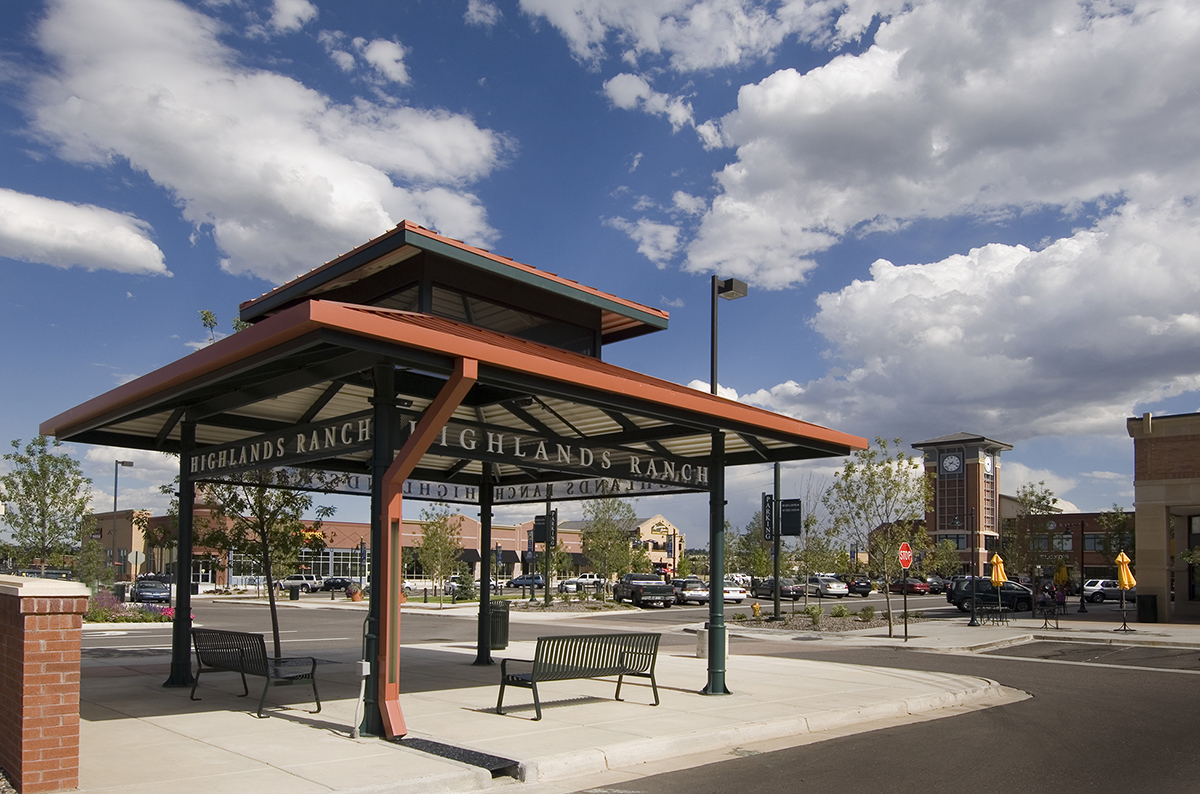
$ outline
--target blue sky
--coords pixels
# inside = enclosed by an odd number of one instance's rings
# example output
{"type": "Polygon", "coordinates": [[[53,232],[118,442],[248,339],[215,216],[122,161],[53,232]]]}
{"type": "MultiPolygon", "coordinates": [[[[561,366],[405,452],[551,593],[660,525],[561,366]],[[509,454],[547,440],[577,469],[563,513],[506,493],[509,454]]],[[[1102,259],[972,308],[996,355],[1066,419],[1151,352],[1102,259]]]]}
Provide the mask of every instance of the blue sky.
{"type": "MultiPolygon", "coordinates": [[[[48,417],[186,354],[206,339],[197,312],[214,310],[227,332],[237,305],[405,220],[672,313],[669,331],[607,348],[607,361],[707,389],[710,275],[749,281],[751,296],[721,306],[721,388],[739,399],[862,436],[902,437],[906,444],[963,430],[1007,442],[1001,490],[1043,479],[1063,500],[1087,511],[1132,504],[1132,445],[1123,422],[1130,414],[1191,412],[1200,407],[1200,311],[1197,304],[1200,7],[1188,2],[916,0],[486,0],[334,3],[317,0],[10,0],[0,36],[0,266],[5,274],[2,438],[29,439],[48,417]]],[[[162,456],[82,447],[74,450],[95,483],[98,508],[111,508],[113,458],[128,457],[138,465],[121,471],[120,507],[162,508],[156,489],[173,468],[162,456]]],[[[747,469],[730,473],[729,516],[736,525],[747,522],[771,473],[747,469]]],[[[701,541],[707,508],[698,497],[669,497],[638,505],[639,514],[662,512],[701,541]]],[[[829,477],[836,462],[785,469],[784,496],[829,477]]],[[[365,520],[366,504],[347,500],[338,518],[365,520]]]]}

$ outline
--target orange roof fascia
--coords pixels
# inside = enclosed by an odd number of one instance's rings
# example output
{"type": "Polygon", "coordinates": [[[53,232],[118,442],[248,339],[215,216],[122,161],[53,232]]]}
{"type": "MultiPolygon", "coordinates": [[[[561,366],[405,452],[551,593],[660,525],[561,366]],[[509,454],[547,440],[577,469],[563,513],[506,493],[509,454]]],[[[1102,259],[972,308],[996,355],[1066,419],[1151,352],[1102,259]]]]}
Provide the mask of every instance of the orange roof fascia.
{"type": "Polygon", "coordinates": [[[623,396],[790,435],[795,435],[853,449],[865,449],[868,445],[864,439],[617,367],[587,356],[426,315],[327,301],[309,300],[282,311],[217,342],[58,415],[40,425],[40,434],[58,437],[110,413],[152,399],[166,390],[181,387],[260,353],[322,329],[337,330],[432,352],[441,356],[475,359],[486,365],[623,396]],[[397,335],[398,325],[405,332],[397,335]]]}

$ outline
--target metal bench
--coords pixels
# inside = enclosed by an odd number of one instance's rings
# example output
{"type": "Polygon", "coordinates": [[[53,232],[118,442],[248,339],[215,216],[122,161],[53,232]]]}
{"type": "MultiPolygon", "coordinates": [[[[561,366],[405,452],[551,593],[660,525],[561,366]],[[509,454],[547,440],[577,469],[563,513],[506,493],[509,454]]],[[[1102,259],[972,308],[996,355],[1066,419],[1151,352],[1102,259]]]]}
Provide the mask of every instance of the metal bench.
{"type": "Polygon", "coordinates": [[[619,701],[623,679],[626,675],[650,678],[656,707],[660,702],[654,671],[661,633],[624,633],[619,634],[554,636],[538,637],[534,660],[505,659],[501,660],[501,680],[496,712],[503,715],[503,701],[506,685],[532,689],[537,721],[542,717],[538,686],[540,682],[618,676],[615,699],[619,701]],[[510,662],[532,664],[529,673],[509,673],[507,667],[510,662]]]}
{"type": "Polygon", "coordinates": [[[191,632],[198,663],[197,673],[189,699],[200,700],[195,695],[201,673],[222,671],[241,673],[244,691],[240,697],[249,695],[246,675],[260,676],[266,680],[256,715],[263,719],[262,710],[268,689],[274,685],[289,685],[303,681],[311,681],[316,709],[309,713],[320,713],[321,705],[315,679],[317,660],[311,657],[269,658],[266,652],[264,637],[260,634],[224,630],[193,628],[191,632]]]}

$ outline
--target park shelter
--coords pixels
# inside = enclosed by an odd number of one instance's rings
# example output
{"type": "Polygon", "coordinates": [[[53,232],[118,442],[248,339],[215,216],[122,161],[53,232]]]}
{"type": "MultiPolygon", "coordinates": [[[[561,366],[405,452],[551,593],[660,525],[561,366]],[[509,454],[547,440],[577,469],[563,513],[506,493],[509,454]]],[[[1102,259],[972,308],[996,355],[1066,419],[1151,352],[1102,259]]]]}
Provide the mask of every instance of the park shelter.
{"type": "MultiPolygon", "coordinates": [[[[236,480],[249,471],[268,467],[295,473],[298,487],[304,472],[332,472],[342,476],[336,490],[370,495],[372,596],[368,622],[366,731],[394,736],[406,733],[399,706],[400,518],[404,498],[477,503],[486,579],[492,504],[694,492],[710,496],[710,548],[723,548],[724,467],[840,456],[865,447],[866,440],[604,363],[602,345],[666,329],[667,314],[403,222],[393,230],[240,307],[250,327],[44,422],[40,432],[65,440],[180,454],[180,570],[190,570],[195,484],[236,480]]],[[[181,592],[174,627],[170,686],[191,684],[189,593],[181,592]]],[[[481,593],[477,663],[489,663],[489,591],[481,593]]],[[[710,680],[723,692],[724,654],[710,653],[710,680]]],[[[723,642],[723,619],[709,633],[723,642]]]]}

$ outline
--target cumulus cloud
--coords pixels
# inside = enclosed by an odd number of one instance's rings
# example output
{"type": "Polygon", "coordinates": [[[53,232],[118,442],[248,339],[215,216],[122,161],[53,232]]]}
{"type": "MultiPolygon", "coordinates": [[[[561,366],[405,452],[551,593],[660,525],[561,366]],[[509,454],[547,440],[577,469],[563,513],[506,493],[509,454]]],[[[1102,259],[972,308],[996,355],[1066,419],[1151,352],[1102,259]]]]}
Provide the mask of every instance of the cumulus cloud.
{"type": "Polygon", "coordinates": [[[1135,9],[1062,0],[1003,4],[932,0],[894,14],[860,55],[843,54],[806,73],[785,68],[739,91],[737,108],[709,128],[710,139],[735,148],[737,157],[716,175],[719,192],[690,246],[687,267],[696,272],[724,271],[768,287],[797,283],[813,265],[813,256],[851,234],[899,229],[916,219],[973,216],[993,219],[1032,208],[1060,207],[1067,212],[1085,202],[1117,196],[1150,207],[1193,195],[1200,172],[1200,150],[1194,143],[1195,118],[1200,109],[1200,75],[1188,66],[1200,44],[1200,7],[1178,0],[1138,3],[1135,9]]]}
{"type": "Polygon", "coordinates": [[[494,27],[502,17],[502,13],[498,6],[489,0],[468,0],[467,9],[463,16],[467,24],[489,28],[494,27]]]}
{"type": "Polygon", "coordinates": [[[0,256],[63,268],[80,267],[90,270],[113,270],[130,274],[171,275],[165,266],[163,253],[151,239],[152,230],[149,224],[134,217],[92,205],[70,203],[0,188],[0,256]]]}
{"type": "Polygon", "coordinates": [[[606,95],[615,107],[627,110],[639,109],[651,115],[665,116],[675,131],[686,125],[690,126],[694,124],[692,106],[681,97],[674,97],[655,91],[644,76],[622,73],[605,82],[603,86],[606,95]]]}
{"type": "Polygon", "coordinates": [[[280,32],[294,32],[300,30],[303,26],[317,17],[319,13],[317,7],[307,0],[273,0],[270,24],[273,29],[280,32]]]}
{"type": "Polygon", "coordinates": [[[645,256],[662,270],[679,249],[679,229],[674,226],[657,222],[644,218],[633,222],[621,217],[605,218],[605,224],[626,234],[638,244],[638,252],[645,256]]]}
{"type": "Polygon", "coordinates": [[[577,60],[595,66],[608,57],[610,45],[629,64],[647,58],[663,59],[673,71],[686,72],[731,67],[771,56],[788,37],[821,45],[835,46],[858,39],[877,15],[889,15],[904,7],[904,0],[786,0],[768,5],[752,0],[521,0],[520,7],[529,15],[546,20],[564,36],[577,60]]]}
{"type": "Polygon", "coordinates": [[[1011,442],[1041,436],[1124,434],[1124,421],[1138,404],[1152,403],[1200,388],[1200,326],[1190,320],[1200,284],[1194,253],[1200,249],[1200,207],[1189,201],[1147,209],[1129,204],[1096,225],[1033,252],[1026,247],[992,244],[933,263],[899,265],[881,259],[871,266],[871,277],[819,296],[813,326],[828,342],[829,375],[803,384],[791,381],[744,396],[744,400],[868,436],[877,427],[905,437],[939,434],[936,427],[987,428],[988,435],[1011,442]],[[937,406],[936,418],[912,406],[937,406]]]}
{"type": "MultiPolygon", "coordinates": [[[[62,0],[52,5],[37,31],[37,42],[55,68],[32,82],[29,97],[37,130],[56,144],[60,157],[100,167],[122,159],[174,194],[185,219],[212,236],[226,257],[221,266],[233,273],[250,273],[278,283],[383,231],[404,217],[483,246],[496,239],[480,201],[465,186],[489,174],[507,155],[512,145],[504,136],[477,126],[469,117],[447,111],[359,101],[343,105],[283,74],[245,66],[239,54],[218,41],[219,21],[171,0],[62,0]]],[[[379,46],[372,66],[399,74],[395,48],[379,46]]]]}

